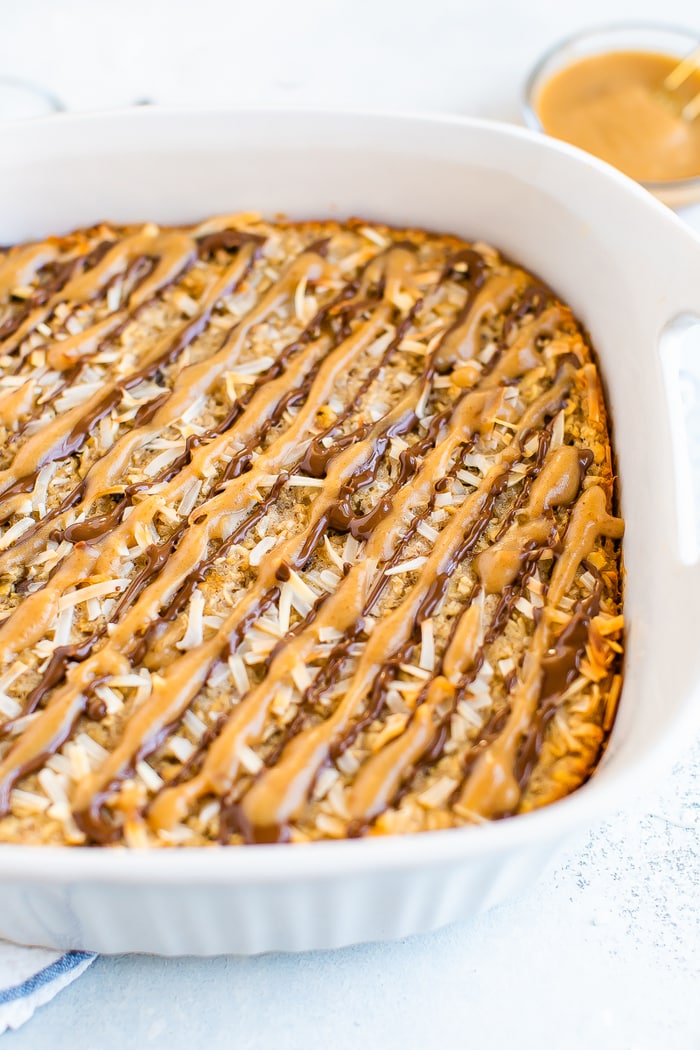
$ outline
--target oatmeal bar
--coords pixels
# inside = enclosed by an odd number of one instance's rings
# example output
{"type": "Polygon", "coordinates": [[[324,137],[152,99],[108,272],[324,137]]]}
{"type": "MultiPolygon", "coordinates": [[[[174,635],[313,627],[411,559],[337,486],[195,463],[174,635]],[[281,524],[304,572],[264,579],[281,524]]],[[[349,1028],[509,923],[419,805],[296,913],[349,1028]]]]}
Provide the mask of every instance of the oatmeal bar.
{"type": "Polygon", "coordinates": [[[456,827],[520,814],[572,792],[593,773],[610,731],[621,683],[620,519],[615,515],[610,438],[597,366],[582,329],[568,308],[542,282],[483,243],[367,222],[272,223],[240,213],[181,228],[103,224],[0,252],[0,841],[15,843],[119,844],[133,847],[319,840],[456,827]]]}

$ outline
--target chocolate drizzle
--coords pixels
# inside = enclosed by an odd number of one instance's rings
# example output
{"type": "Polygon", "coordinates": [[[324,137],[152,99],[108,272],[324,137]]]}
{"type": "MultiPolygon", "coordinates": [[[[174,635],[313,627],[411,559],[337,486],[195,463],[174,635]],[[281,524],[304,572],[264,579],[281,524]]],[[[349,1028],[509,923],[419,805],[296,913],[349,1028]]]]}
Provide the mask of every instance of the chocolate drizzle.
{"type": "Polygon", "coordinates": [[[467,787],[481,782],[484,756],[495,755],[525,793],[554,713],[581,666],[593,620],[611,605],[611,585],[586,561],[597,587],[587,598],[573,587],[583,558],[621,535],[589,450],[555,442],[555,419],[585,382],[576,326],[548,289],[523,272],[470,248],[428,250],[422,237],[393,236],[382,249],[357,236],[360,264],[339,266],[335,233],[314,239],[272,280],[260,235],[224,224],[195,231],[120,231],[83,254],[38,266],[34,293],[0,327],[17,375],[34,375],[29,333],[49,320],[55,340],[42,347],[60,373],[52,388],[38,392],[13,435],[7,467],[0,472],[0,524],[9,529],[36,496],[46,464],[74,463],[77,477],[0,552],[0,569],[25,599],[0,625],[0,656],[6,665],[65,623],[79,591],[118,580],[104,616],[47,648],[38,683],[26,694],[21,714],[0,728],[11,746],[0,762],[0,811],[9,809],[11,789],[77,733],[82,718],[110,726],[111,751],[73,791],[74,818],[89,842],[127,841],[134,823],[164,836],[212,795],[220,799],[219,840],[287,841],[307,827],[319,778],[352,758],[362,766],[348,789],[347,835],[364,834],[387,809],[397,809],[452,753],[452,724],[542,574],[544,611],[532,610],[533,645],[544,645],[535,704],[524,727],[529,661],[499,672],[500,691],[479,731],[457,758],[461,780],[450,811],[501,816],[517,810],[520,796],[493,799],[490,785],[465,803],[467,787]],[[164,300],[191,273],[200,298],[183,306],[188,316],[135,356],[122,375],[106,369],[103,389],[54,420],[49,413],[148,308],[164,300]],[[236,701],[205,730],[193,753],[145,804],[123,805],[121,786],[148,756],[174,763],[166,748],[196,698],[235,680],[236,701]],[[430,644],[436,646],[426,684],[412,697],[402,734],[377,743],[377,725],[389,727],[390,704],[430,644]],[[231,372],[235,391],[213,417],[182,431],[182,414],[221,391],[231,372]],[[229,567],[248,582],[222,614],[202,616],[229,567]],[[103,458],[84,458],[103,419],[119,425],[103,458]],[[100,688],[122,679],[125,705],[115,728],[100,688]],[[235,321],[223,319],[227,295],[252,288],[253,305],[235,321]],[[235,371],[267,339],[272,357],[260,372],[235,371]],[[559,592],[578,594],[568,622],[552,617],[559,592]],[[139,450],[167,449],[161,468],[144,472],[139,450]],[[128,392],[151,380],[160,386],[134,411],[128,392]],[[281,632],[258,659],[254,639],[278,622],[281,632]],[[138,667],[151,689],[137,703],[128,691],[138,667]],[[50,544],[65,544],[47,570],[33,570],[31,557],[52,558],[50,544]],[[291,709],[271,734],[265,730],[286,695],[291,709]],[[87,303],[98,321],[72,335],[87,303]],[[567,341],[572,351],[547,354],[554,338],[567,341]],[[107,324],[100,303],[122,301],[107,324]],[[169,427],[180,427],[184,443],[170,441],[169,427]],[[254,562],[251,550],[274,540],[254,562]],[[48,413],[45,433],[35,426],[48,413]]]}

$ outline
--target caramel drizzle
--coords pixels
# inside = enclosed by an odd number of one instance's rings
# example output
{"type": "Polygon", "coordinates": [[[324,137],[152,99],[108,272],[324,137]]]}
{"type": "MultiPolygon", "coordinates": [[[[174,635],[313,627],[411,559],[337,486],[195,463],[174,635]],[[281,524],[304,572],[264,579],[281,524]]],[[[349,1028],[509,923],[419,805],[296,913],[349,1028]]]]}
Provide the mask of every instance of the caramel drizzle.
{"type": "Polygon", "coordinates": [[[516,592],[511,588],[517,578],[524,583],[542,549],[553,547],[557,537],[553,519],[541,516],[555,507],[567,506],[574,501],[591,458],[585,451],[564,445],[547,456],[549,434],[545,434],[534,483],[529,489],[529,498],[522,512],[527,521],[500,530],[498,539],[476,558],[474,564],[480,583],[466,608],[456,623],[436,677],[424,693],[402,736],[388,744],[362,765],[349,792],[348,807],[353,822],[363,826],[386,808],[429,750],[433,761],[439,757],[435,745],[443,728],[484,660],[488,649],[501,633],[506,621],[499,605],[485,634],[482,628],[483,600],[487,593],[506,594],[512,602],[516,592]]]}
{"type": "Polygon", "coordinates": [[[494,741],[480,754],[459,797],[458,805],[462,811],[482,817],[502,816],[516,809],[521,797],[521,787],[515,775],[515,767],[519,751],[534,716],[540,696],[546,655],[554,643],[555,613],[560,602],[572,585],[579,565],[592,552],[599,537],[620,539],[623,533],[623,522],[609,514],[607,497],[600,485],[595,485],[583,492],[575,504],[564,538],[562,552],[556,562],[548,590],[546,603],[523,664],[522,677],[515,688],[506,724],[494,741]]]}
{"type": "MultiPolygon", "coordinates": [[[[333,714],[318,726],[301,733],[293,739],[275,766],[256,782],[241,803],[243,822],[253,833],[268,838],[272,829],[283,827],[303,806],[321,765],[327,761],[333,747],[341,751],[353,724],[361,715],[373,682],[380,677],[389,659],[409,642],[419,622],[429,617],[444,595],[447,582],[457,567],[474,548],[490,520],[493,503],[501,491],[513,464],[520,461],[521,451],[517,437],[531,428],[536,414],[529,410],[525,423],[521,422],[515,439],[499,456],[495,464],[441,532],[415,584],[401,603],[376,626],[366,645],[343,699],[333,714]]],[[[551,394],[547,395],[544,407],[551,408],[551,394]]],[[[547,533],[551,532],[551,525],[546,523],[547,533]]]]}
{"type": "MultiPolygon", "coordinates": [[[[174,337],[170,334],[136,362],[140,367],[118,381],[108,384],[85,403],[57,416],[24,442],[17,452],[10,467],[0,472],[0,494],[6,494],[10,487],[35,474],[47,463],[68,457],[81,448],[96,423],[120,403],[124,392],[137,386],[175,358],[205,329],[214,306],[221,297],[237,285],[248,269],[255,249],[243,249],[228,271],[218,280],[205,298],[203,307],[199,314],[180,328],[174,337]]],[[[212,375],[208,376],[206,367],[198,365],[189,366],[180,373],[166,401],[160,405],[149,428],[134,428],[104,457],[97,464],[88,492],[108,488],[119,475],[111,466],[115,459],[121,469],[129,456],[155,433],[179,417],[187,405],[189,393],[193,386],[195,397],[207,392],[222,370],[235,360],[247,330],[245,326],[231,349],[226,346],[210,359],[212,375]]]]}
{"type": "MultiPolygon", "coordinates": [[[[379,302],[363,325],[325,358],[311,386],[307,402],[288,428],[259,456],[252,470],[227,484],[223,491],[198,509],[193,524],[167,564],[167,570],[151,583],[112,632],[108,645],[83,662],[71,668],[66,685],[54,695],[39,721],[29,727],[0,766],[0,784],[6,770],[9,776],[4,788],[6,797],[12,782],[62,743],[84,705],[86,691],[92,680],[131,666],[123,651],[130,645],[136,632],[153,618],[205,556],[210,541],[219,537],[232,513],[243,508],[256,498],[257,490],[271,472],[299,463],[301,442],[311,435],[318,404],[324,402],[337,379],[379,334],[391,316],[390,306],[379,302]]],[[[300,354],[286,374],[262,388],[231,432],[226,435],[227,442],[257,435],[260,423],[275,405],[274,396],[286,397],[298,371],[327,350],[327,337],[322,337],[300,354]]],[[[20,615],[23,632],[20,637],[14,616],[0,630],[0,642],[8,638],[3,655],[7,658],[27,643],[28,633],[37,615],[37,607],[45,608],[41,628],[55,612],[65,578],[70,578],[70,571],[64,566],[53,588],[50,581],[41,591],[27,597],[14,615],[20,615]]],[[[110,534],[99,557],[93,547],[91,563],[85,544],[77,544],[76,550],[96,575],[111,568],[115,552],[124,541],[124,532],[130,533],[146,501],[117,529],[110,534]]],[[[301,258],[306,268],[293,264],[284,279],[262,300],[268,310],[303,277],[308,276],[308,264],[301,258]]],[[[411,267],[407,251],[400,249],[388,255],[385,262],[388,274],[411,267]]],[[[252,313],[256,322],[266,313],[259,305],[252,313]]],[[[180,495],[184,485],[179,479],[179,489],[168,496],[180,495]]],[[[188,654],[180,660],[187,665],[193,658],[188,654]]],[[[317,256],[307,252],[315,263],[317,256]]],[[[211,454],[211,443],[205,450],[211,454]]]]}
{"type": "MultiPolygon", "coordinates": [[[[226,794],[239,771],[239,747],[256,742],[278,685],[289,677],[296,662],[306,660],[318,640],[318,630],[332,625],[342,632],[351,632],[376,581],[373,565],[385,565],[393,557],[395,544],[404,531],[408,507],[415,508],[417,494],[425,506],[437,480],[444,475],[456,445],[470,439],[493,414],[497,403],[505,415],[501,392],[497,387],[492,393],[478,391],[457,405],[445,438],[432,454],[427,455],[412,484],[398,493],[391,510],[367,541],[363,562],[353,567],[333,595],[327,598],[309,628],[294,636],[273,658],[264,680],[236,706],[225,728],[211,746],[197,777],[162,793],[153,804],[149,819],[154,828],[169,827],[183,816],[197,799],[206,793],[226,794]]],[[[275,829],[285,822],[285,808],[301,806],[321,764],[327,759],[330,749],[364,701],[371,680],[382,668],[381,654],[394,651],[406,638],[407,625],[425,603],[431,584],[440,579],[442,588],[453,566],[453,547],[463,546],[465,529],[471,519],[477,530],[487,524],[490,507],[507,470],[499,464],[439,535],[434,549],[405,606],[376,626],[364,651],[360,667],[341,705],[329,720],[291,740],[287,764],[284,756],[259,784],[271,777],[273,786],[264,798],[268,807],[262,820],[254,820],[248,811],[255,802],[258,791],[244,814],[249,823],[275,829]],[[286,799],[278,794],[286,775],[295,782],[286,799]]],[[[569,367],[549,391],[525,412],[521,421],[523,433],[532,429],[543,413],[558,407],[573,374],[569,367]]],[[[504,465],[518,460],[518,449],[512,445],[502,453],[504,465]]]]}
{"type": "MultiPolygon", "coordinates": [[[[76,788],[72,807],[89,836],[106,842],[120,833],[101,812],[110,787],[163,742],[212,673],[279,594],[279,579],[303,568],[329,528],[347,530],[366,541],[363,560],[350,567],[335,592],[319,599],[310,614],[283,638],[269,659],[266,676],[241,699],[204,755],[198,773],[159,793],[150,808],[148,820],[154,830],[170,828],[207,794],[226,796],[239,774],[241,746],[257,744],[277,688],[290,680],[295,665],[311,658],[323,627],[333,627],[353,640],[387,583],[386,570],[398,562],[418,523],[429,510],[458,449],[493,430],[493,417],[512,423],[514,414],[503,387],[540,364],[537,338],[554,333],[571,315],[557,304],[546,309],[547,295],[521,271],[487,277],[483,258],[469,249],[454,256],[443,276],[467,281],[467,298],[417,381],[379,422],[337,435],[408,330],[420,300],[398,326],[397,335],[344,411],[326,431],[334,443],[324,448],[314,420],[318,406],[393,318],[393,303],[412,282],[416,264],[413,247],[399,243],[370,262],[358,284],[346,288],[348,315],[366,314],[357,328],[344,321],[339,344],[311,322],[306,338],[286,349],[221,432],[207,435],[203,446],[189,448],[164,490],[133,505],[131,492],[108,513],[70,525],[118,482],[131,455],[176,418],[195,396],[205,395],[238,358],[251,328],[288,300],[301,280],[315,281],[328,271],[322,244],[308,248],[227,336],[217,353],[180,371],[174,383],[88,472],[73,499],[0,555],[0,571],[26,564],[54,529],[78,542],[42,588],[27,596],[0,627],[0,658],[6,662],[44,635],[56,616],[59,599],[77,579],[113,577],[138,524],[151,521],[161,500],[174,505],[192,478],[209,478],[224,465],[218,490],[207,496],[177,530],[151,549],[113,614],[110,635],[101,649],[91,652],[104,630],[52,659],[38,703],[60,680],[70,659],[66,680],[0,762],[0,802],[7,808],[11,786],[67,740],[97,681],[128,671],[148,654],[163,669],[149,698],[128,717],[121,740],[99,768],[76,788]],[[171,633],[158,625],[180,613],[212,565],[260,519],[291,473],[299,470],[326,479],[302,531],[277,545],[253,584],[212,637],[184,654],[173,655],[171,633]],[[466,392],[402,457],[400,478],[370,512],[358,517],[352,510],[352,496],[374,478],[391,437],[409,433],[428,404],[435,372],[449,369],[466,392]],[[488,317],[503,312],[516,299],[490,367],[474,375],[479,332],[488,317]],[[250,453],[295,398],[304,402],[285,429],[251,462],[250,453]]],[[[515,437],[440,533],[415,582],[394,611],[375,627],[360,656],[345,694],[330,717],[295,734],[241,800],[240,821],[253,838],[277,837],[303,809],[319,769],[364,728],[372,686],[415,644],[416,627],[440,604],[452,571],[477,545],[512,466],[521,461],[524,439],[564,403],[576,366],[565,362],[551,388],[520,414],[515,437]]],[[[481,594],[510,592],[533,550],[553,544],[552,508],[572,503],[580,484],[580,451],[559,448],[524,485],[517,505],[494,542],[474,563],[483,585],[457,622],[438,674],[430,684],[403,736],[385,747],[362,767],[350,795],[353,820],[373,819],[435,742],[436,726],[479,660],[481,594]]],[[[77,452],[94,420],[117,405],[131,375],[60,419],[64,428],[28,438],[0,478],[6,503],[31,490],[41,465],[77,452]],[[70,439],[80,420],[84,435],[70,439]]],[[[619,523],[592,506],[578,522],[578,507],[595,486],[578,499],[551,582],[547,606],[534,634],[538,646],[552,643],[543,626],[552,596],[569,590],[579,565],[602,535],[620,536],[619,523]]],[[[488,815],[501,815],[483,783],[482,761],[490,752],[502,769],[518,760],[519,745],[534,713],[522,686],[503,729],[474,764],[459,802],[464,811],[479,813],[467,788],[478,780],[488,815]]],[[[199,251],[238,247],[237,260],[211,288],[193,325],[188,322],[168,346],[203,332],[215,303],[247,273],[256,247],[227,229],[199,239],[199,251]]],[[[144,254],[144,231],[108,249],[92,270],[67,280],[61,300],[88,301],[144,254]]],[[[113,316],[55,347],[51,365],[74,370],[125,323],[113,316]]],[[[137,310],[180,272],[175,262],[191,238],[174,230],[160,260],[130,295],[126,308],[137,310]]],[[[162,343],[139,363],[138,381],[154,373],[167,350],[162,343]]],[[[33,395],[22,388],[11,395],[26,413],[33,395]]],[[[27,322],[41,323],[38,308],[13,334],[18,347],[27,322]]]]}
{"type": "MultiPolygon", "coordinates": [[[[56,603],[63,592],[64,578],[70,579],[71,568],[82,575],[89,569],[98,576],[116,573],[121,549],[133,542],[137,523],[148,522],[163,501],[171,505],[180,499],[192,477],[205,477],[216,461],[221,461],[232,446],[257,441],[261,424],[273,416],[292,390],[300,389],[310,369],[327,351],[327,338],[323,338],[309,345],[282,376],[262,386],[233,427],[193,454],[189,467],[180,472],[161,492],[142,501],[123,523],[99,536],[90,546],[93,562],[86,554],[85,545],[79,543],[66,560],[69,567],[24,601],[0,628],[0,659],[5,661],[43,633],[36,611],[52,601],[56,603]],[[25,627],[20,636],[16,617],[21,617],[25,627]],[[37,627],[33,637],[28,633],[34,621],[37,627]]],[[[378,335],[389,313],[381,306],[359,332],[338,346],[318,370],[305,407],[296,417],[292,426],[259,457],[254,467],[241,477],[232,479],[223,490],[198,508],[186,535],[168,562],[166,574],[142,595],[111,639],[112,644],[123,635],[128,640],[139,627],[149,622],[204,556],[210,542],[219,539],[231,514],[243,511],[254,500],[266,477],[298,462],[298,443],[303,441],[314,419],[316,406],[341,372],[378,335]]],[[[45,616],[55,614],[55,603],[45,616]]]]}

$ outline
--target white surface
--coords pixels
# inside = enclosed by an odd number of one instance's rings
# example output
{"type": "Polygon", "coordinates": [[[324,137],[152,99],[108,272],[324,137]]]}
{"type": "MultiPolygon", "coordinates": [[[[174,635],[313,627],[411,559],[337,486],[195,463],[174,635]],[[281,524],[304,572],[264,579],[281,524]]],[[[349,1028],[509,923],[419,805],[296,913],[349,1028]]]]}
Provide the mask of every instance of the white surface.
{"type": "MultiPolygon", "coordinates": [[[[700,1044],[697,986],[700,978],[699,795],[697,748],[665,783],[663,796],[652,790],[637,808],[596,830],[585,847],[569,853],[533,893],[470,924],[401,944],[309,956],[210,961],[102,960],[7,1043],[17,1047],[178,1046],[413,1046],[542,1047],[550,1037],[571,1047],[696,1049],[700,1044]]],[[[532,0],[528,4],[480,2],[318,3],[133,2],[95,4],[28,0],[3,7],[0,61],[2,72],[42,80],[75,108],[118,104],[149,96],[160,102],[366,106],[448,110],[517,119],[520,81],[536,55],[558,36],[584,25],[628,16],[691,24],[700,22],[696,1],[594,0],[579,4],[532,0]]]]}

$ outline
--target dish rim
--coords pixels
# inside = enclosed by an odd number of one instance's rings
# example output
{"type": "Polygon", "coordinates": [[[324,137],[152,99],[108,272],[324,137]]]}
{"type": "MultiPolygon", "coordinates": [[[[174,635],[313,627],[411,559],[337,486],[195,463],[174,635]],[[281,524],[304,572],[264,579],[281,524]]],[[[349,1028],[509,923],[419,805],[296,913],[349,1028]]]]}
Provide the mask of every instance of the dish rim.
{"type": "MultiPolygon", "coordinates": [[[[248,845],[244,848],[191,846],[146,849],[0,844],[0,882],[19,877],[33,883],[94,881],[100,883],[139,884],[278,883],[431,866],[488,854],[497,855],[574,833],[603,810],[614,811],[609,796],[613,785],[620,808],[646,776],[651,777],[679,751],[679,741],[699,719],[690,701],[666,725],[662,735],[620,769],[611,768],[604,755],[594,775],[575,792],[539,810],[475,827],[301,844],[248,845]]],[[[635,181],[602,160],[574,146],[526,128],[489,119],[446,113],[371,111],[329,108],[188,108],[151,106],[84,113],[62,113],[0,123],[0,131],[9,136],[41,133],[42,126],[148,122],[164,118],[190,121],[289,117],[312,122],[332,118],[409,126],[416,123],[458,129],[473,128],[501,138],[522,141],[546,153],[562,155],[618,186],[617,191],[633,196],[697,249],[700,260],[700,239],[675,215],[635,181]]],[[[669,307],[669,323],[675,316],[669,307]]]]}

